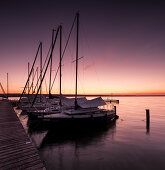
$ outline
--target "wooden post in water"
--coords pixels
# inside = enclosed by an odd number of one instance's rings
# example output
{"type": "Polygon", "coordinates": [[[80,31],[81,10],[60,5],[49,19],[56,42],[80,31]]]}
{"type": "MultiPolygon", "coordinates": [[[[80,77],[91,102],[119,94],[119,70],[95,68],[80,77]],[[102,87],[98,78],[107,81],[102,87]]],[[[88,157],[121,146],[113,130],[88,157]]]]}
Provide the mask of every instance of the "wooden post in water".
{"type": "Polygon", "coordinates": [[[116,106],[114,106],[115,114],[116,116],[116,106]]]}
{"type": "Polygon", "coordinates": [[[149,109],[146,109],[146,128],[148,134],[150,130],[150,113],[149,109]]]}
{"type": "Polygon", "coordinates": [[[120,117],[115,113],[117,113],[116,108],[116,106],[114,106],[115,114],[115,119],[118,119],[120,117]]]}

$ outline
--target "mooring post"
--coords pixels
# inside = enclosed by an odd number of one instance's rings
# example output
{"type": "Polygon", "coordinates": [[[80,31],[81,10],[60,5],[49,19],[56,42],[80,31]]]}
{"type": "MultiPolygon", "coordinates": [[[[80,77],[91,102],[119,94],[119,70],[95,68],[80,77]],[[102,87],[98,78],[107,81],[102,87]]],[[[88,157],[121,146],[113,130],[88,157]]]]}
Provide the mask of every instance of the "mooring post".
{"type": "Polygon", "coordinates": [[[150,122],[150,113],[149,109],[146,109],[146,121],[149,122],[150,122]]]}
{"type": "Polygon", "coordinates": [[[114,106],[115,114],[116,116],[116,106],[114,106]]]}
{"type": "Polygon", "coordinates": [[[118,119],[119,117],[116,113],[116,106],[114,106],[115,115],[115,119],[118,119]]]}
{"type": "Polygon", "coordinates": [[[147,133],[149,133],[150,127],[150,113],[149,109],[146,109],[146,125],[147,133]]]}

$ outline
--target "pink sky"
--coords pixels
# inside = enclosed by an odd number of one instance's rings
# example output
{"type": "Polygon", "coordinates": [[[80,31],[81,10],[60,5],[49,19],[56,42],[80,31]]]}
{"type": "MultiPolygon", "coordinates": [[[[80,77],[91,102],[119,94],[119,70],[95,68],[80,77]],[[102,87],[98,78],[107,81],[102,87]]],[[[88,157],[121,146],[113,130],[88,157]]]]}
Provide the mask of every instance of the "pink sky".
{"type": "MultiPolygon", "coordinates": [[[[131,93],[165,93],[165,47],[165,10],[161,2],[148,3],[142,2],[125,2],[121,1],[117,3],[114,1],[100,1],[94,3],[91,1],[78,1],[75,3],[60,1],[56,4],[49,0],[38,3],[33,1],[19,1],[19,3],[9,3],[2,1],[0,5],[0,18],[1,22],[0,37],[0,81],[6,90],[6,73],[9,72],[9,93],[21,93],[27,78],[27,64],[29,61],[32,65],[39,42],[43,41],[43,53],[45,58],[51,41],[51,33],[52,29],[57,27],[61,22],[63,26],[63,48],[75,14],[78,8],[80,12],[80,33],[79,56],[84,58],[79,61],[79,69],[78,94],[96,94],[131,93]]],[[[74,93],[75,87],[75,63],[71,63],[75,58],[75,34],[73,34],[63,62],[62,79],[62,91],[64,94],[69,93],[74,93]]],[[[58,52],[54,54],[54,60],[53,69],[56,70],[59,59],[58,52]]],[[[57,80],[52,93],[59,93],[59,81],[57,80]]],[[[42,89],[46,92],[45,81],[42,89]]],[[[48,73],[46,80],[48,86],[49,78],[48,73]]]]}

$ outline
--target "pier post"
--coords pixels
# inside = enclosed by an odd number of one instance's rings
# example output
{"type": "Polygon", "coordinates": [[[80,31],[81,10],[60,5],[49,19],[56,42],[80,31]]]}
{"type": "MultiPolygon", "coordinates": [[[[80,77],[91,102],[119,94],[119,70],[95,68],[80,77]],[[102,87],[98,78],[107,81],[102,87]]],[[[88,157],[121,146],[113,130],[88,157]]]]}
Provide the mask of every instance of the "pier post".
{"type": "Polygon", "coordinates": [[[116,106],[114,106],[115,114],[115,119],[118,119],[119,117],[116,113],[116,106]]]}
{"type": "Polygon", "coordinates": [[[149,109],[146,109],[146,128],[148,134],[150,130],[150,113],[149,109]]]}
{"type": "Polygon", "coordinates": [[[116,106],[114,106],[115,114],[116,116],[116,106]]]}

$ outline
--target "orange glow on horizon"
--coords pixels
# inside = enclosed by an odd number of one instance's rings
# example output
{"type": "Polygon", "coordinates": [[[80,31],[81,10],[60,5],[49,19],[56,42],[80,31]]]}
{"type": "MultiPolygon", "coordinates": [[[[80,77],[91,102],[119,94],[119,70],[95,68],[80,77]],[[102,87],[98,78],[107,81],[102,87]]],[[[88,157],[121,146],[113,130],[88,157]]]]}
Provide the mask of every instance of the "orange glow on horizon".
{"type": "MultiPolygon", "coordinates": [[[[159,91],[155,92],[151,91],[152,92],[129,92],[125,93],[127,92],[123,93],[97,93],[99,92],[95,93],[78,93],[78,95],[93,95],[100,96],[98,95],[111,96],[121,96],[119,95],[123,96],[128,96],[126,95],[131,96],[133,95],[134,96],[138,95],[136,96],[141,95],[147,95],[145,96],[150,95],[165,95],[165,91],[159,91]]],[[[13,91],[15,90],[11,91],[10,90],[9,94],[20,94],[23,92],[21,91],[15,91],[17,90],[13,91]]],[[[73,95],[76,93],[63,93],[63,95],[73,95]]],[[[43,94],[49,94],[44,92],[46,91],[43,91],[43,94]]],[[[57,95],[60,93],[51,93],[53,94],[57,94],[57,95]]],[[[0,89],[0,94],[3,94],[1,91],[0,89]]]]}

